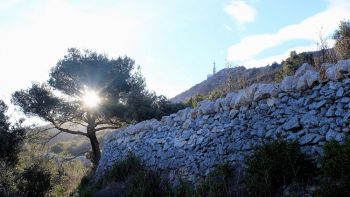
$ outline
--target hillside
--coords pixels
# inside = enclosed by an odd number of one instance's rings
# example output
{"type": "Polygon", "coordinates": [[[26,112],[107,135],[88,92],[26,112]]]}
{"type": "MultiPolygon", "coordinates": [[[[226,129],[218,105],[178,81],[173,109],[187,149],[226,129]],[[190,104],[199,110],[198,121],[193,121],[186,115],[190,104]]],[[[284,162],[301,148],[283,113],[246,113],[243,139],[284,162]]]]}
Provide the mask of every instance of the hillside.
{"type": "Polygon", "coordinates": [[[232,90],[238,90],[242,88],[246,87],[254,83],[260,82],[261,83],[269,83],[274,81],[274,76],[277,71],[281,68],[281,64],[273,64],[272,66],[268,66],[257,68],[253,68],[247,69],[243,66],[223,69],[216,73],[212,76],[200,83],[195,85],[189,89],[170,99],[173,102],[185,102],[190,98],[198,94],[206,95],[217,88],[224,86],[228,83],[233,84],[232,90]]]}
{"type": "MultiPolygon", "coordinates": [[[[336,56],[333,48],[316,51],[304,52],[299,54],[294,51],[291,51],[290,55],[291,56],[279,63],[275,63],[263,67],[255,68],[250,68],[248,69],[243,66],[236,67],[230,68],[225,68],[216,73],[212,76],[205,80],[195,85],[189,89],[170,99],[171,101],[176,103],[181,102],[185,102],[198,94],[202,95],[207,96],[211,93],[219,90],[224,92],[224,96],[227,92],[237,91],[243,88],[245,88],[255,83],[271,83],[276,81],[276,75],[277,77],[282,70],[283,74],[279,76],[280,80],[282,79],[284,75],[293,75],[296,69],[303,63],[308,63],[312,65],[316,68],[320,66],[321,63],[325,61],[324,59],[325,53],[327,57],[330,56],[336,56]]],[[[331,62],[335,63],[334,60],[327,59],[331,62]]]]}

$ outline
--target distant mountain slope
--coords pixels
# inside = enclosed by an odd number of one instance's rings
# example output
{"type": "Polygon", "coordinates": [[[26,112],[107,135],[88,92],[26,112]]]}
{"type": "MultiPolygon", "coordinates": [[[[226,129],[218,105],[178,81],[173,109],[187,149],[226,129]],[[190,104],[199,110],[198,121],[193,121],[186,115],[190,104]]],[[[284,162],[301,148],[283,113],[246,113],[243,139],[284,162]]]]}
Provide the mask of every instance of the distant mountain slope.
{"type": "MultiPolygon", "coordinates": [[[[274,63],[271,65],[266,66],[257,68],[253,68],[247,69],[242,66],[231,68],[226,68],[221,70],[212,76],[198,84],[195,85],[189,89],[170,99],[171,101],[176,103],[181,102],[185,102],[190,99],[190,98],[199,94],[206,96],[211,92],[217,90],[221,90],[229,86],[229,91],[235,91],[246,87],[254,83],[270,83],[275,81],[275,77],[276,73],[282,69],[282,65],[288,60],[293,61],[293,59],[290,55],[290,57],[280,63],[274,63]]],[[[320,65],[322,61],[325,61],[325,59],[321,60],[321,58],[331,58],[331,57],[335,58],[335,52],[333,48],[316,51],[302,52],[303,53],[296,54],[296,58],[301,58],[300,61],[303,62],[307,62],[313,65],[320,65]]],[[[291,51],[291,55],[294,53],[291,51]]]]}
{"type": "Polygon", "coordinates": [[[281,68],[280,64],[275,63],[271,66],[267,66],[258,68],[253,68],[247,69],[241,66],[232,68],[226,68],[221,70],[209,78],[174,97],[170,100],[173,102],[184,102],[194,96],[198,94],[207,95],[212,91],[216,89],[224,86],[229,83],[232,87],[233,90],[237,90],[256,82],[269,83],[274,81],[274,76],[277,71],[281,68]]]}

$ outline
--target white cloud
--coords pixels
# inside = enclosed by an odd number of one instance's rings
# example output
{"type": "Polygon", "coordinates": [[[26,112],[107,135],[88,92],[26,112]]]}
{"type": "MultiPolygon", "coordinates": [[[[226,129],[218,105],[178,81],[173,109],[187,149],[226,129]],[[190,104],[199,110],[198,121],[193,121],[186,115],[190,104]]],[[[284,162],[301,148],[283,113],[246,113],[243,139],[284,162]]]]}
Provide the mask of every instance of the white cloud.
{"type": "Polygon", "coordinates": [[[247,68],[260,67],[265,66],[269,64],[271,65],[274,62],[280,63],[283,59],[284,60],[290,56],[290,52],[293,51],[297,51],[295,52],[300,53],[306,51],[313,51],[317,49],[317,47],[316,45],[313,45],[309,46],[303,46],[299,47],[291,48],[285,51],[284,53],[267,57],[259,59],[251,59],[243,62],[239,65],[243,65],[247,68]]]}
{"type": "Polygon", "coordinates": [[[240,25],[244,25],[245,23],[249,23],[254,21],[256,17],[256,12],[255,8],[247,4],[245,1],[241,0],[233,0],[230,4],[225,7],[224,10],[240,25]]]}
{"type": "Polygon", "coordinates": [[[244,62],[253,62],[254,58],[259,54],[265,50],[275,47],[288,41],[300,39],[303,40],[307,40],[317,42],[321,28],[322,29],[327,31],[322,31],[325,36],[332,34],[339,24],[339,21],[350,18],[350,2],[343,0],[331,0],[329,5],[325,11],[321,12],[310,17],[297,24],[290,25],[280,29],[276,33],[272,34],[261,34],[248,36],[242,39],[240,42],[229,47],[227,57],[228,61],[232,61],[241,63],[244,62]]]}

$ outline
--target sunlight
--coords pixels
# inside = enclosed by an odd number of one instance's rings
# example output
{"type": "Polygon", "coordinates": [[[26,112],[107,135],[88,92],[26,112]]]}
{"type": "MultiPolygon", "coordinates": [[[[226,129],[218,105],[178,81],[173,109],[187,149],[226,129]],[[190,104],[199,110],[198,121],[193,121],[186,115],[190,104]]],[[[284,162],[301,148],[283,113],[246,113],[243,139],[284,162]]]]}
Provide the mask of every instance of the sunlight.
{"type": "Polygon", "coordinates": [[[92,91],[86,91],[83,97],[82,97],[84,104],[88,107],[93,108],[97,106],[100,102],[100,98],[97,93],[98,92],[92,91]]]}

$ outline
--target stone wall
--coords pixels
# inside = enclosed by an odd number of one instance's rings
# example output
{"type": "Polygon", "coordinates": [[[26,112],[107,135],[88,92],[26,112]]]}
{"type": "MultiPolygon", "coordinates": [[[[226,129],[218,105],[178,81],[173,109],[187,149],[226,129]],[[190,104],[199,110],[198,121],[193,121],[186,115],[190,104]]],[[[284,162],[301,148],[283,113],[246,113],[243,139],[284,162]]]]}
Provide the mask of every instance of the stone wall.
{"type": "Polygon", "coordinates": [[[96,173],[96,177],[102,176],[116,161],[124,158],[129,151],[133,152],[147,167],[165,172],[169,175],[170,180],[174,180],[175,175],[179,176],[188,181],[195,182],[207,174],[218,163],[243,164],[245,156],[250,153],[253,148],[262,143],[279,138],[290,140],[298,140],[302,146],[302,151],[314,158],[322,153],[322,145],[327,141],[334,139],[344,141],[344,134],[349,133],[350,101],[350,60],[343,60],[334,65],[328,64],[323,64],[319,72],[315,71],[311,65],[304,64],[297,70],[294,76],[288,76],[279,84],[255,84],[238,92],[229,94],[225,97],[212,102],[208,101],[201,102],[198,107],[193,109],[187,108],[169,116],[163,117],[161,121],[149,120],[115,131],[105,138],[105,143],[101,160],[96,173]]]}

